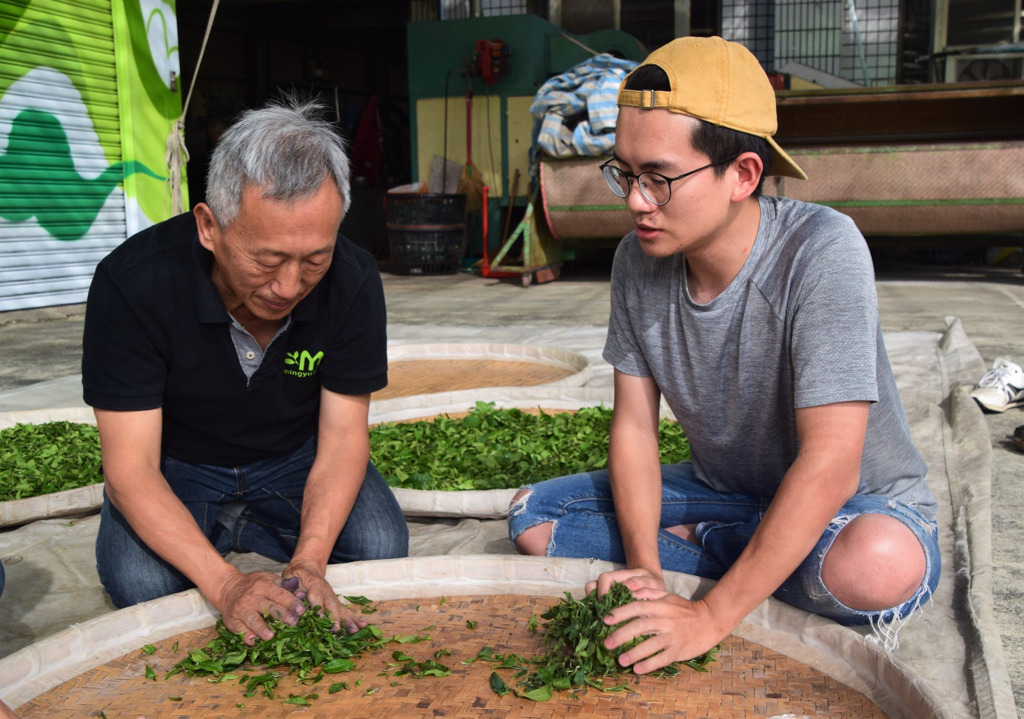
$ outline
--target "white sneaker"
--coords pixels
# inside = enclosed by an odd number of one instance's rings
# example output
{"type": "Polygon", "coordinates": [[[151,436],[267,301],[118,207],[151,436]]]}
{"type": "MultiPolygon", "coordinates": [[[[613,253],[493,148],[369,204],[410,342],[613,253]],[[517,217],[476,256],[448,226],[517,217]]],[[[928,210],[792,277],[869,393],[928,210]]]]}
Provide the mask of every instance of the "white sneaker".
{"type": "Polygon", "coordinates": [[[984,408],[990,411],[999,412],[1024,404],[1024,370],[1019,366],[1005,359],[997,359],[991,369],[985,373],[970,395],[984,408]]]}

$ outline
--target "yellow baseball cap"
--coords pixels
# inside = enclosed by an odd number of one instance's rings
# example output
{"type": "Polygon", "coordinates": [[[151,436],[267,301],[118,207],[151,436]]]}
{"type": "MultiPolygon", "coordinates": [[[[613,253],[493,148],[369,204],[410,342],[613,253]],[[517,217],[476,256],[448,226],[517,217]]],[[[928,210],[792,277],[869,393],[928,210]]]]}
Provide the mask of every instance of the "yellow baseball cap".
{"type": "Polygon", "coordinates": [[[775,94],[766,74],[753,54],[740,43],[726,41],[719,37],[683,37],[674,40],[651,53],[639,67],[655,65],[667,74],[671,91],[637,90],[625,89],[629,76],[623,81],[618,94],[618,105],[649,109],[662,108],[765,139],[769,143],[773,157],[771,167],[767,174],[807,179],[806,175],[773,138],[777,130],[775,94]]]}

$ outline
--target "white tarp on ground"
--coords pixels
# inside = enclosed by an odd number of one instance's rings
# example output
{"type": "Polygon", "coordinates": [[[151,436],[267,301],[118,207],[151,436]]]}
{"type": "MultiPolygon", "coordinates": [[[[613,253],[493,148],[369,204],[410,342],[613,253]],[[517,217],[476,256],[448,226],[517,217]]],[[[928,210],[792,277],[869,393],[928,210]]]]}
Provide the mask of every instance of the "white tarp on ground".
{"type": "MultiPolygon", "coordinates": [[[[992,608],[990,473],[991,445],[980,411],[966,393],[985,366],[958,322],[952,320],[948,332],[887,332],[887,346],[916,443],[929,465],[928,481],[938,499],[944,575],[932,601],[900,631],[900,648],[890,658],[868,638],[869,630],[840,627],[769,599],[736,630],[740,635],[806,662],[867,694],[892,716],[1007,718],[1017,716],[992,608]]],[[[159,603],[94,619],[107,608],[93,568],[92,543],[99,520],[92,518],[43,520],[0,535],[0,558],[21,557],[20,563],[6,559],[7,585],[0,607],[0,698],[16,706],[81,668],[53,658],[77,648],[81,657],[98,657],[98,624],[138,631],[107,651],[127,650],[157,638],[152,632],[176,633],[192,628],[161,615],[182,609],[159,603]],[[38,641],[70,626],[50,640],[38,641]]],[[[360,592],[376,599],[443,593],[492,593],[499,590],[538,593],[530,583],[511,581],[546,565],[540,574],[558,577],[557,597],[565,584],[576,590],[604,566],[600,563],[491,556],[514,554],[503,519],[493,517],[493,498],[478,506],[467,499],[459,510],[467,516],[409,517],[412,557],[438,556],[428,562],[437,574],[433,589],[411,567],[426,567],[425,561],[364,563],[331,569],[331,580],[340,592],[360,592]]],[[[611,371],[600,359],[604,328],[494,328],[395,326],[388,329],[393,342],[412,343],[442,336],[449,342],[485,340],[554,346],[583,353],[595,364],[592,379],[583,389],[553,389],[564,402],[576,391],[591,403],[610,396],[611,371]]],[[[203,616],[186,620],[210,622],[208,609],[195,592],[184,593],[190,612],[203,616]]],[[[406,400],[421,417],[423,401],[449,406],[441,397],[421,398],[406,400]]],[[[681,575],[675,579],[681,592],[691,593],[700,582],[681,575]]],[[[242,566],[267,566],[264,560],[248,555],[235,558],[242,566]]],[[[482,390],[482,398],[515,395],[516,390],[482,390]]]]}

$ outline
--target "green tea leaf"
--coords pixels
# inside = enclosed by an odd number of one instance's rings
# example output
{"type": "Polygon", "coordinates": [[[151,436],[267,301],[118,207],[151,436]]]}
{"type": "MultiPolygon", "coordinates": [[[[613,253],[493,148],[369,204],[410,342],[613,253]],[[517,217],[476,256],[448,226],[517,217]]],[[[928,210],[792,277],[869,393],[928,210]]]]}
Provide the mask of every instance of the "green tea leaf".
{"type": "MultiPolygon", "coordinates": [[[[379,627],[369,625],[352,634],[332,632],[334,622],[330,612],[321,612],[319,607],[306,605],[308,610],[300,616],[295,626],[290,626],[279,620],[265,617],[275,636],[267,641],[258,640],[250,647],[243,642],[243,634],[230,632],[220,620],[215,626],[216,636],[203,647],[190,650],[186,657],[177,663],[171,673],[180,671],[190,676],[206,676],[211,683],[239,679],[233,670],[245,667],[262,668],[262,673],[244,674],[239,681],[246,696],[254,696],[259,692],[272,699],[281,675],[269,667],[283,667],[296,675],[298,682],[309,685],[319,682],[328,674],[350,671],[356,668],[355,657],[362,652],[384,646],[383,634],[379,627]]],[[[318,695],[308,694],[298,698],[308,702],[313,701],[318,695]]],[[[335,691],[349,687],[344,683],[331,684],[335,691]]],[[[406,638],[409,642],[430,639],[418,636],[406,638]]],[[[302,704],[294,695],[285,702],[302,704]]]]}
{"type": "Polygon", "coordinates": [[[0,430],[0,502],[44,495],[103,482],[98,432],[95,426],[65,421],[55,421],[39,424],[19,424],[0,430]]]}
{"type": "Polygon", "coordinates": [[[550,685],[543,685],[539,687],[526,692],[522,692],[520,695],[528,699],[535,701],[546,701],[551,699],[553,695],[552,686],[550,685]]]}
{"type": "MultiPolygon", "coordinates": [[[[479,402],[467,417],[457,418],[444,415],[428,420],[404,423],[383,423],[370,429],[371,458],[390,485],[404,488],[455,491],[459,490],[516,488],[548,478],[607,467],[608,439],[612,410],[601,407],[580,409],[574,412],[533,414],[517,409],[497,409],[493,403],[479,402]]],[[[678,423],[663,419],[659,425],[659,448],[662,463],[679,462],[689,457],[688,443],[678,423]]]]}
{"type": "MultiPolygon", "coordinates": [[[[516,694],[535,701],[549,700],[554,692],[590,687],[603,691],[631,691],[625,683],[605,684],[605,679],[618,677],[632,670],[619,666],[617,658],[620,653],[639,644],[647,637],[638,637],[613,651],[603,647],[606,637],[620,625],[608,626],[602,621],[613,609],[633,601],[633,594],[624,584],[615,583],[603,597],[598,597],[596,590],[578,601],[567,591],[563,600],[543,613],[545,654],[525,661],[514,655],[500,656],[487,646],[478,654],[478,658],[501,663],[498,668],[514,669],[518,681],[516,694]]],[[[677,676],[680,672],[679,665],[686,665],[698,671],[707,671],[707,664],[713,661],[717,648],[691,661],[672,664],[650,675],[657,677],[677,676]]],[[[533,632],[537,626],[537,616],[532,615],[526,627],[533,632]]]]}
{"type": "Polygon", "coordinates": [[[503,679],[496,672],[492,672],[490,676],[490,686],[493,692],[501,696],[503,696],[511,692],[511,691],[503,679]]]}

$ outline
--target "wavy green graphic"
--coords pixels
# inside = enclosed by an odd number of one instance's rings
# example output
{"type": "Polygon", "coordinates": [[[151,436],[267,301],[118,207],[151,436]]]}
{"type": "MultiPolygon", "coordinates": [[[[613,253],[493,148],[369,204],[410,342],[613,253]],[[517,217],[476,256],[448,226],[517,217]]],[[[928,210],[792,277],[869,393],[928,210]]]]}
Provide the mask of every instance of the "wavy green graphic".
{"type": "MultiPolygon", "coordinates": [[[[132,79],[140,84],[150,100],[152,108],[161,113],[165,118],[174,119],[181,113],[181,92],[169,90],[166,72],[167,68],[157,66],[156,59],[163,56],[170,57],[177,47],[151,48],[148,33],[149,25],[154,19],[154,14],[158,14],[160,19],[164,24],[164,38],[167,45],[166,29],[168,22],[177,22],[173,14],[169,19],[160,11],[146,13],[139,0],[125,0],[122,5],[129,34],[134,66],[134,71],[138,76],[132,79]]],[[[167,6],[173,10],[175,4],[171,3],[167,6]]]]}
{"type": "Polygon", "coordinates": [[[20,112],[12,123],[6,155],[0,156],[0,217],[13,222],[21,222],[35,216],[42,227],[58,240],[73,241],[82,238],[89,230],[110,193],[128,175],[139,173],[161,180],[165,179],[138,161],[117,162],[109,166],[96,178],[90,179],[81,176],[75,168],[67,135],[58,118],[51,114],[37,109],[27,109],[20,112]]]}
{"type": "MultiPolygon", "coordinates": [[[[170,58],[179,49],[177,44],[172,45],[169,37],[168,28],[168,22],[162,11],[158,9],[152,11],[146,21],[146,25],[147,37],[149,37],[153,29],[152,24],[158,20],[161,24],[161,33],[163,41],[163,59],[170,58]]],[[[155,57],[159,51],[159,47],[153,48],[151,39],[151,54],[155,57]]],[[[171,21],[175,23],[176,19],[172,16],[171,21]]]]}

